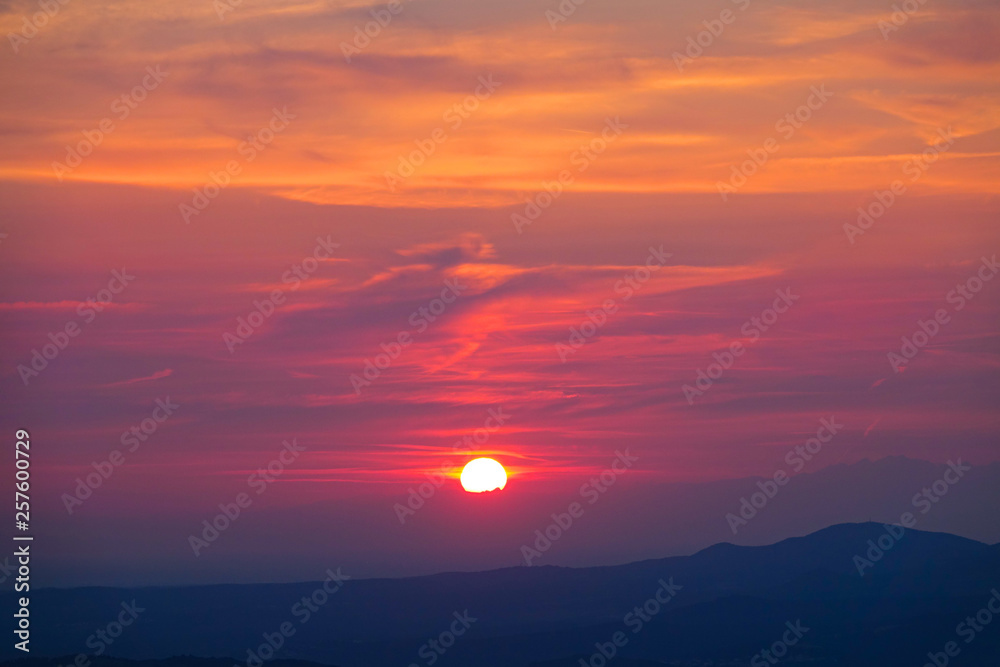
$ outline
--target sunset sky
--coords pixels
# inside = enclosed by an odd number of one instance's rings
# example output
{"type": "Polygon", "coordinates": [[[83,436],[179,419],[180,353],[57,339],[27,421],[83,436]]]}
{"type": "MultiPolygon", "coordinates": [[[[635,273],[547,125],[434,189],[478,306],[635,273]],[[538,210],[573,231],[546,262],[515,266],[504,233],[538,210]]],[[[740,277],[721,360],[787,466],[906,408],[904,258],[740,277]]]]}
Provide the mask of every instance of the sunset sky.
{"type": "MultiPolygon", "coordinates": [[[[281,523],[303,511],[330,522],[300,525],[335,554],[344,523],[365,523],[350,549],[368,575],[392,573],[402,544],[461,541],[441,526],[474,526],[476,514],[458,493],[455,442],[474,434],[498,408],[510,417],[471,450],[501,460],[512,477],[505,492],[523,513],[490,508],[516,565],[519,543],[627,447],[638,458],[627,484],[697,483],[774,473],[788,450],[815,434],[820,419],[834,416],[845,428],[809,469],[898,455],[940,463],[957,456],[982,464],[997,461],[1000,280],[992,280],[1000,244],[1000,17],[993,2],[927,0],[914,14],[895,16],[890,2],[584,2],[563,17],[555,0],[477,3],[425,0],[386,4],[245,0],[241,3],[69,0],[35,32],[24,27],[38,3],[0,1],[0,27],[8,39],[0,57],[0,201],[0,381],[4,432],[28,428],[36,444],[38,529],[75,556],[65,583],[96,581],[231,580],[222,549],[236,549],[238,525],[195,558],[186,540],[294,437],[305,450],[247,510],[281,523]],[[70,515],[63,496],[117,448],[125,462],[70,515]],[[442,467],[452,479],[403,526],[392,507],[442,467]],[[132,452],[121,439],[167,398],[181,406],[132,452]],[[735,341],[746,349],[702,394],[689,401],[684,391],[735,341]],[[888,358],[942,309],[938,332],[902,367],[888,358]],[[79,330],[40,371],[21,370],[68,324],[79,330]],[[363,386],[354,381],[403,334],[412,342],[363,386]],[[239,344],[239,322],[277,291],[272,313],[239,344]],[[569,354],[573,333],[610,299],[606,321],[569,354]],[[771,325],[752,324],[779,300],[778,291],[795,297],[771,325]],[[365,47],[355,30],[386,16],[365,47]],[[100,312],[85,303],[105,289],[113,296],[100,312]],[[981,291],[954,291],[979,276],[981,291]],[[859,229],[859,206],[874,216],[859,229]]],[[[239,577],[260,581],[297,577],[294,568],[268,576],[280,556],[266,530],[241,535],[239,577]]],[[[415,570],[437,571],[443,562],[429,558],[415,570]]]]}

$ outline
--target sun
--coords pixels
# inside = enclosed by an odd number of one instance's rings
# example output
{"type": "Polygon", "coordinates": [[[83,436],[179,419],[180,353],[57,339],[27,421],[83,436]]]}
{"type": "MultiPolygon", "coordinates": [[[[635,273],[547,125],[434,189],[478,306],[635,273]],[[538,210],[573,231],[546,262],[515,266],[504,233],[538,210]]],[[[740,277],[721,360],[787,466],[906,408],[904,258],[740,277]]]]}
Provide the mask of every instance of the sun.
{"type": "Polygon", "coordinates": [[[478,458],[467,463],[462,472],[460,479],[463,487],[467,492],[478,493],[501,489],[505,487],[507,480],[507,475],[502,465],[492,458],[478,458]]]}

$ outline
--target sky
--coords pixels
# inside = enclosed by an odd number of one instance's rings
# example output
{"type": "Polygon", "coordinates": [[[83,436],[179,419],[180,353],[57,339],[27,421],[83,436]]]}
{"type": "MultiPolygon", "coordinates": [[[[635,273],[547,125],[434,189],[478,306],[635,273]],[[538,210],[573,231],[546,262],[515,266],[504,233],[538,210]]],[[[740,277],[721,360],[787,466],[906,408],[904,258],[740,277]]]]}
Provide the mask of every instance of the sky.
{"type": "MultiPolygon", "coordinates": [[[[769,476],[829,418],[844,425],[809,469],[898,455],[942,464],[957,455],[981,465],[998,461],[998,176],[1000,172],[1000,21],[992,3],[931,0],[894,16],[891,3],[647,2],[463,2],[80,2],[68,0],[42,22],[37,2],[2,2],[0,150],[0,381],[4,432],[28,429],[35,443],[37,528],[61,546],[65,583],[157,581],[166,568],[176,580],[233,580],[218,552],[239,543],[242,580],[275,581],[274,564],[303,554],[273,554],[267,522],[240,520],[200,555],[188,539],[242,491],[275,529],[302,514],[336,560],[338,521],[371,526],[351,537],[370,574],[397,572],[399,540],[465,548],[480,506],[511,543],[510,564],[517,564],[519,542],[624,452],[638,458],[621,482],[638,487],[769,476]],[[476,454],[498,458],[511,475],[507,489],[486,499],[455,492],[459,466],[476,454]],[[442,471],[439,501],[399,519],[409,491],[442,471]],[[284,452],[286,461],[270,482],[247,480],[284,452]],[[88,496],[78,484],[99,469],[112,470],[88,496]]],[[[476,565],[471,557],[422,561],[420,571],[476,565]]],[[[644,530],[639,506],[622,508],[637,531],[644,530]]],[[[634,559],[665,555],[634,549],[634,559]]]]}

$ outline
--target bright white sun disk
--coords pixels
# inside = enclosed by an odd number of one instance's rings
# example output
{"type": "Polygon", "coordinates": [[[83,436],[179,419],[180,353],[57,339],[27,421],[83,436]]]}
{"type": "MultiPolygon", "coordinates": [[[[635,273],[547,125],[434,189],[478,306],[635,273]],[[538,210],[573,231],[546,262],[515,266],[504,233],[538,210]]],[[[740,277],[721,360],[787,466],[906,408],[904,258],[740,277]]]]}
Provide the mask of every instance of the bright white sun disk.
{"type": "Polygon", "coordinates": [[[490,458],[478,458],[471,461],[464,467],[460,478],[462,486],[466,491],[476,493],[490,491],[497,489],[503,489],[507,481],[507,475],[501,464],[490,458]]]}

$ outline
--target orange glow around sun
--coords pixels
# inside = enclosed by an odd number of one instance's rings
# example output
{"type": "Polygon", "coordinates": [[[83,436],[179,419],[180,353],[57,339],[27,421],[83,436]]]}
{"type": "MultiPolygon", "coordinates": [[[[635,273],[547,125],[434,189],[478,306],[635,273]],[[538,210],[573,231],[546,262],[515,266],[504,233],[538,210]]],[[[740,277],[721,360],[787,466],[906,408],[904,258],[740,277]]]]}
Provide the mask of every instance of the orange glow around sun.
{"type": "Polygon", "coordinates": [[[462,486],[466,491],[474,493],[503,489],[507,481],[507,474],[502,465],[493,459],[489,458],[478,458],[471,461],[464,467],[460,478],[462,486]]]}

